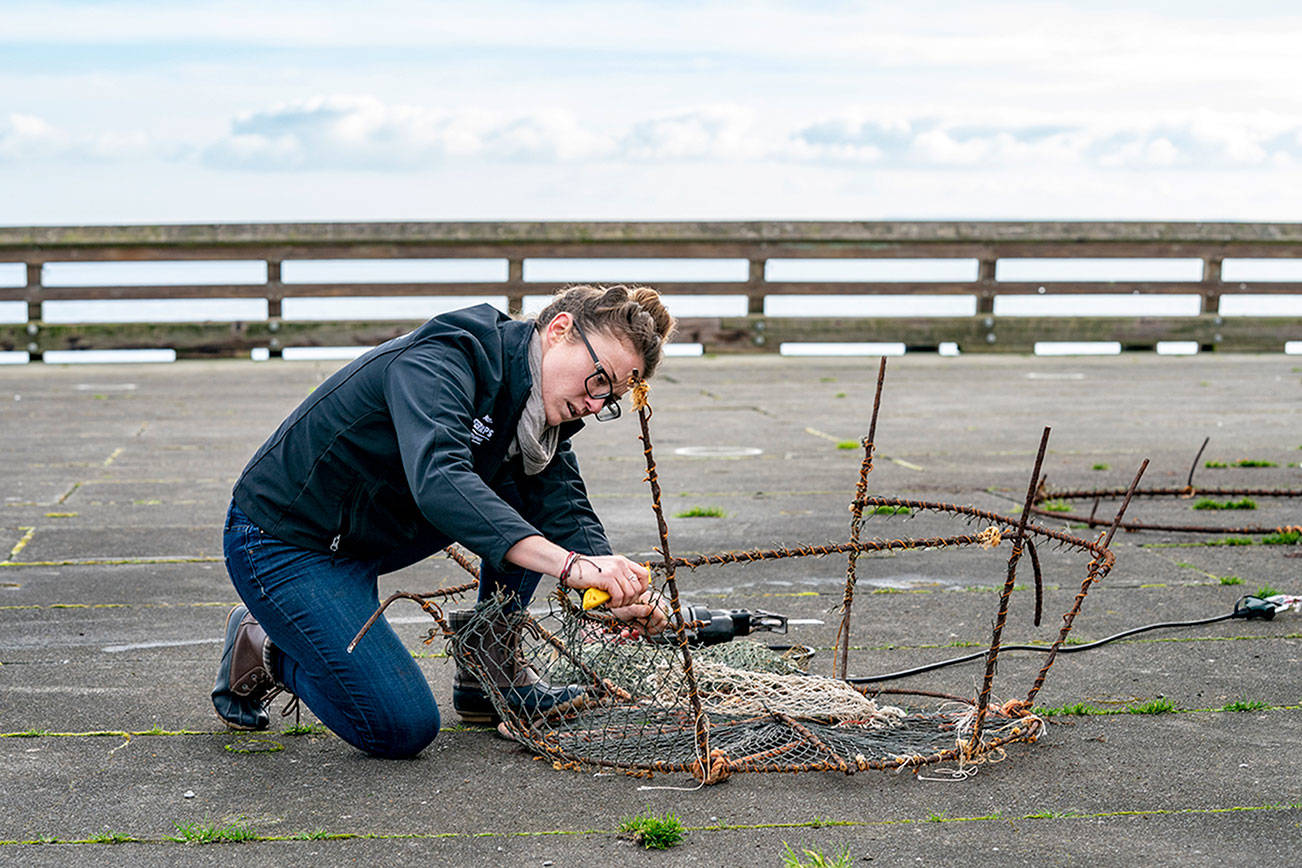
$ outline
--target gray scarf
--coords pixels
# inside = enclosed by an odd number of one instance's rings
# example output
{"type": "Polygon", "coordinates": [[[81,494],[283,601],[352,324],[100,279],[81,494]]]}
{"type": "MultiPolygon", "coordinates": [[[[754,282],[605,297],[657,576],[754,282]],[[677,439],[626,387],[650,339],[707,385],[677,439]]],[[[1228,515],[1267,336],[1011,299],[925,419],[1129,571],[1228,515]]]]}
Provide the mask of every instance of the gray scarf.
{"type": "Polygon", "coordinates": [[[552,461],[559,443],[559,427],[546,425],[541,386],[541,366],[542,358],[541,335],[535,330],[529,349],[529,369],[532,382],[531,388],[513,440],[508,449],[508,458],[521,454],[526,475],[537,475],[552,461]]]}

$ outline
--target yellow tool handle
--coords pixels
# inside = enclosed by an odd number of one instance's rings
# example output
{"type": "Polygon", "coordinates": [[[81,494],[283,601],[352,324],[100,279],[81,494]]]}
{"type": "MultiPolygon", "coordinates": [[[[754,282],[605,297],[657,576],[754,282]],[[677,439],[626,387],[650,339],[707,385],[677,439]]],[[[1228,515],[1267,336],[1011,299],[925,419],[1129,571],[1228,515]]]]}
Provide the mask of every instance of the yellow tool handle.
{"type": "Polygon", "coordinates": [[[584,591],[582,603],[582,608],[586,611],[602,605],[610,600],[610,595],[605,591],[595,588],[589,588],[584,591]]]}

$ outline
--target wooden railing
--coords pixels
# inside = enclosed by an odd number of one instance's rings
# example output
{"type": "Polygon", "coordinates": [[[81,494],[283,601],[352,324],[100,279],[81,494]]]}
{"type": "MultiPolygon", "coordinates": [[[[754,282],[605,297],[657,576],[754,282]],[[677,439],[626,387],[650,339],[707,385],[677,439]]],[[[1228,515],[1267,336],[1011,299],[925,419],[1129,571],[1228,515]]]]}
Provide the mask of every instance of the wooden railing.
{"type": "Polygon", "coordinates": [[[525,280],[526,260],[636,258],[741,259],[749,263],[745,281],[650,282],[668,296],[717,295],[746,297],[746,315],[683,319],[678,341],[702,343],[706,351],[776,350],[784,342],[899,342],[914,350],[954,341],[963,352],[1030,351],[1037,341],[1118,341],[1126,349],[1151,348],[1159,341],[1195,342],[1202,350],[1281,351],[1286,342],[1302,340],[1302,316],[1224,316],[1219,305],[1227,295],[1302,295],[1302,280],[1226,284],[1220,274],[1226,258],[1302,259],[1302,224],[982,222],[713,222],[481,223],[334,223],[0,228],[0,262],[25,264],[26,286],[0,286],[0,302],[26,301],[27,322],[0,324],[0,349],[27,351],[36,359],[49,350],[174,348],[180,357],[224,356],[264,348],[276,356],[287,346],[371,345],[411,329],[413,321],[293,321],[282,317],[282,301],[297,297],[504,296],[512,313],[520,313],[525,296],[548,294],[563,284],[525,280]],[[125,286],[44,286],[43,266],[57,262],[170,261],[251,260],[266,263],[265,284],[125,286]],[[506,280],[491,282],[433,283],[284,283],[281,266],[297,259],[505,259],[506,280]],[[142,323],[50,323],[42,317],[48,301],[134,299],[232,299],[266,299],[266,318],[244,322],[142,323]],[[975,280],[930,282],[781,282],[766,279],[766,263],[773,259],[975,259],[975,280]],[[1202,260],[1201,280],[1182,282],[1126,281],[1057,281],[1015,282],[995,280],[999,259],[1022,258],[1177,258],[1202,260]],[[997,316],[996,297],[1063,294],[1197,295],[1200,311],[1186,316],[997,316]],[[773,316],[765,314],[765,299],[777,295],[971,296],[974,312],[960,316],[773,316]]]}

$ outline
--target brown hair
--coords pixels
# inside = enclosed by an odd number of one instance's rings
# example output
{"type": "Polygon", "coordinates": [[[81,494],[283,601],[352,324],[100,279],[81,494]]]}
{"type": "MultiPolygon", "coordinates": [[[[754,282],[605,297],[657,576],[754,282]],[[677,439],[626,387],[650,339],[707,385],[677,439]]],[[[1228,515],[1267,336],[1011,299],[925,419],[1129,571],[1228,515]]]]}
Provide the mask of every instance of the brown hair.
{"type": "Polygon", "coordinates": [[[584,331],[600,331],[619,340],[627,340],[645,363],[640,373],[643,378],[651,377],[662,358],[663,347],[675,329],[675,321],[662,304],[659,293],[650,287],[617,285],[607,286],[577,285],[558,292],[551,301],[537,316],[535,324],[540,331],[559,313],[568,312],[584,331]]]}

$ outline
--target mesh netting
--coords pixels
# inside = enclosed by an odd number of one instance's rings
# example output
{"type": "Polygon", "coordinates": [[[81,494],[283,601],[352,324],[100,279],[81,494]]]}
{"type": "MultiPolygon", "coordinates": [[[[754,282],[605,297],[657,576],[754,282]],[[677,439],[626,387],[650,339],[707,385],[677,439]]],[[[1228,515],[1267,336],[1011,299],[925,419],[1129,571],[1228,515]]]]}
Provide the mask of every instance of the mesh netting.
{"type": "MultiPolygon", "coordinates": [[[[451,640],[451,654],[483,686],[503,720],[506,734],[564,767],[613,767],[632,773],[683,771],[710,782],[740,771],[853,771],[918,765],[944,758],[972,759],[964,741],[971,736],[974,711],[970,703],[944,710],[914,713],[875,701],[845,681],[806,673],[799,664],[749,639],[694,650],[679,642],[677,629],[653,639],[625,637],[626,626],[605,616],[579,610],[566,597],[557,596],[546,613],[511,612],[501,600],[482,602],[451,640]],[[561,710],[542,714],[524,691],[574,698],[561,710]]],[[[1034,738],[1041,725],[1038,719],[995,711],[987,724],[985,745],[1034,738]]]]}

